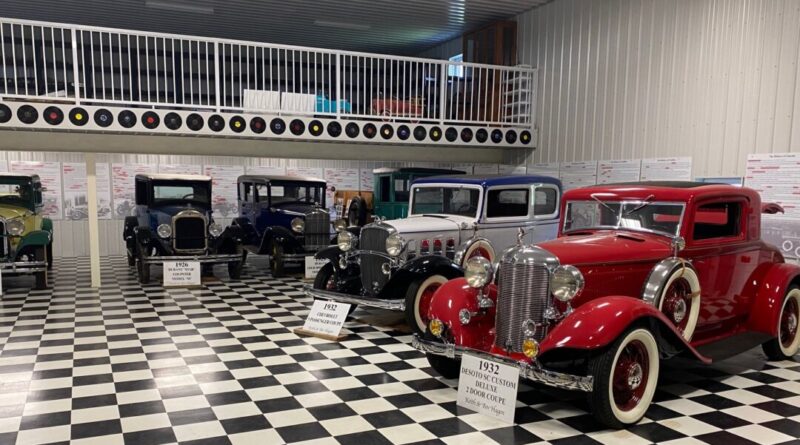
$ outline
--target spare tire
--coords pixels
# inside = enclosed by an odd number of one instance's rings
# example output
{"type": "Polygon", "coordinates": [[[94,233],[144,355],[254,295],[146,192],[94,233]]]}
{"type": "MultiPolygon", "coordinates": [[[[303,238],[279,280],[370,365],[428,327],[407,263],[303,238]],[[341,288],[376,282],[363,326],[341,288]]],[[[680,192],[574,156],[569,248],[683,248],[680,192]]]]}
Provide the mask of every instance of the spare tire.
{"type": "Polygon", "coordinates": [[[356,197],[352,198],[348,207],[347,214],[347,218],[348,226],[362,226],[366,224],[367,216],[367,205],[364,199],[357,195],[356,197]]]}

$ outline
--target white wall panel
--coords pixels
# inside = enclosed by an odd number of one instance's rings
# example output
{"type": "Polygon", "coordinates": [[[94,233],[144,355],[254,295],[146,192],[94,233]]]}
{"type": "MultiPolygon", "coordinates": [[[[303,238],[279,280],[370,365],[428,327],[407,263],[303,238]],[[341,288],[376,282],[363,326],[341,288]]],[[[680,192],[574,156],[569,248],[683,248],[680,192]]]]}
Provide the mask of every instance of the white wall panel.
{"type": "Polygon", "coordinates": [[[743,175],[747,153],[800,152],[800,0],[558,0],[518,16],[520,62],[540,68],[540,90],[538,99],[540,142],[535,153],[516,152],[517,159],[527,156],[528,163],[675,156],[693,156],[694,176],[743,175]]]}

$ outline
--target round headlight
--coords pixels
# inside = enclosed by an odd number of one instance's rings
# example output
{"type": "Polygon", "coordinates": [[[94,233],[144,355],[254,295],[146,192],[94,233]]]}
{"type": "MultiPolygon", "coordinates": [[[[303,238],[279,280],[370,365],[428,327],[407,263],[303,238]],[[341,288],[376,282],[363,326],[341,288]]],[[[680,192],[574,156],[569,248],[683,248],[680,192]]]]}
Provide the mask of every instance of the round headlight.
{"type": "Polygon", "coordinates": [[[337,244],[340,250],[344,251],[348,251],[354,247],[355,238],[353,234],[347,231],[343,231],[338,234],[337,239],[337,244]]]}
{"type": "Polygon", "coordinates": [[[305,227],[305,223],[304,219],[298,217],[293,219],[292,218],[291,225],[292,230],[298,233],[302,233],[303,232],[305,227]]]}
{"type": "Polygon", "coordinates": [[[24,231],[24,222],[18,219],[15,219],[8,221],[7,226],[8,233],[12,235],[17,236],[21,235],[24,231]]]}
{"type": "Polygon", "coordinates": [[[474,288],[481,288],[490,282],[492,274],[492,265],[490,261],[481,256],[477,256],[468,260],[465,268],[464,275],[468,285],[474,288]]]}
{"type": "Polygon", "coordinates": [[[211,223],[209,226],[209,232],[211,236],[217,237],[221,235],[223,231],[223,227],[216,223],[211,223]]]}
{"type": "Polygon", "coordinates": [[[160,237],[163,238],[167,238],[171,236],[172,232],[171,226],[167,224],[160,224],[157,228],[157,232],[160,237]]]}
{"type": "Polygon", "coordinates": [[[551,281],[551,288],[554,297],[563,302],[568,302],[578,294],[583,288],[585,283],[584,278],[580,271],[574,266],[566,265],[557,267],[553,273],[551,281]]]}
{"type": "Polygon", "coordinates": [[[405,247],[405,243],[402,237],[395,233],[390,235],[387,238],[385,242],[385,247],[388,254],[393,257],[399,256],[405,247]]]}
{"type": "Polygon", "coordinates": [[[334,228],[336,232],[341,232],[346,230],[347,228],[347,222],[343,219],[339,219],[334,222],[334,228]]]}

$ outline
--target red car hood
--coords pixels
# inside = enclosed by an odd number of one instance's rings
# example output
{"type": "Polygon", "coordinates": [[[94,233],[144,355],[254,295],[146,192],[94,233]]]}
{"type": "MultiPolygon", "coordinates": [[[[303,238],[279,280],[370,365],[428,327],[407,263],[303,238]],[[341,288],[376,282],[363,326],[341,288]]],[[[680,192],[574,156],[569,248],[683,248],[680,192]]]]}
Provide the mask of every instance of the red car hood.
{"type": "Polygon", "coordinates": [[[602,231],[593,233],[564,236],[557,239],[538,244],[538,246],[552,253],[557,256],[561,264],[580,265],[610,263],[648,261],[659,260],[671,255],[672,249],[670,239],[664,236],[626,231],[602,231]]]}

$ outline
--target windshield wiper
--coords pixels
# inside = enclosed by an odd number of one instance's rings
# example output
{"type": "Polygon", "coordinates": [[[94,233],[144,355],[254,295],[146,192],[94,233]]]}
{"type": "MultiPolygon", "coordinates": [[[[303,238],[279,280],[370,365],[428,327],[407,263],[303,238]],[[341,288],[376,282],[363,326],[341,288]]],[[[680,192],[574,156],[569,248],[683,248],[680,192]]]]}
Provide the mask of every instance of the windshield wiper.
{"type": "Polygon", "coordinates": [[[591,194],[590,197],[612,213],[616,213],[616,211],[606,203],[597,197],[596,194],[591,194]]]}
{"type": "Polygon", "coordinates": [[[624,216],[628,216],[649,205],[650,204],[650,200],[654,198],[654,194],[651,194],[645,198],[639,205],[632,209],[624,213],[624,216]]]}

